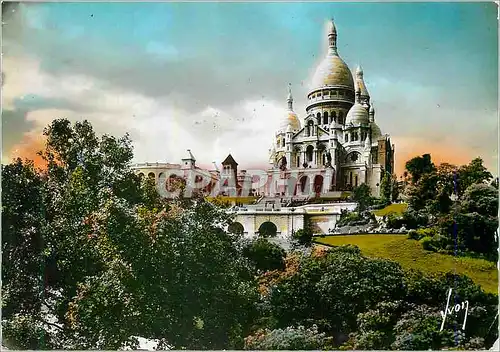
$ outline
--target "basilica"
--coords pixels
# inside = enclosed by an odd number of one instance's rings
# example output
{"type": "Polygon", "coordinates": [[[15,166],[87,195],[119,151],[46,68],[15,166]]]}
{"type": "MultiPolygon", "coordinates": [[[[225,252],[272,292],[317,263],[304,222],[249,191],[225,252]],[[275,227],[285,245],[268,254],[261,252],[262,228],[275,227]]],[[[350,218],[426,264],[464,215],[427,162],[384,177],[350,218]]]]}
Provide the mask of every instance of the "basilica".
{"type": "Polygon", "coordinates": [[[337,31],[332,19],[328,25],[328,52],[315,71],[307,97],[305,116],[302,120],[294,110],[292,93],[290,87],[287,101],[288,107],[277,131],[270,149],[270,173],[275,174],[276,178],[287,178],[289,174],[297,174],[298,186],[293,191],[294,195],[304,192],[306,187],[312,187],[315,193],[320,194],[351,189],[363,183],[369,185],[374,197],[379,195],[380,182],[384,172],[393,173],[394,167],[394,147],[388,135],[382,133],[375,121],[375,110],[364,81],[363,70],[358,66],[354,75],[340,56],[337,47],[337,31]]]}
{"type": "Polygon", "coordinates": [[[394,147],[387,134],[383,134],[375,121],[375,110],[365,83],[361,66],[353,73],[339,55],[337,48],[337,31],[332,19],[328,24],[328,52],[315,71],[308,94],[304,118],[300,118],[294,110],[292,93],[290,87],[287,100],[287,106],[278,129],[274,134],[269,154],[270,167],[258,176],[261,183],[256,186],[252,180],[255,173],[237,169],[238,164],[230,154],[222,163],[222,172],[216,164],[214,170],[203,170],[196,166],[194,157],[189,150],[189,157],[182,159],[181,164],[157,163],[148,163],[138,164],[133,167],[138,175],[147,175],[155,179],[160,189],[169,188],[176,178],[196,180],[191,187],[201,188],[205,194],[220,188],[220,194],[238,196],[245,194],[269,197],[325,197],[338,195],[343,191],[348,191],[364,183],[368,185],[373,196],[379,196],[381,179],[385,173],[393,174],[394,166],[394,147]],[[196,182],[203,186],[197,187],[196,182]]]}

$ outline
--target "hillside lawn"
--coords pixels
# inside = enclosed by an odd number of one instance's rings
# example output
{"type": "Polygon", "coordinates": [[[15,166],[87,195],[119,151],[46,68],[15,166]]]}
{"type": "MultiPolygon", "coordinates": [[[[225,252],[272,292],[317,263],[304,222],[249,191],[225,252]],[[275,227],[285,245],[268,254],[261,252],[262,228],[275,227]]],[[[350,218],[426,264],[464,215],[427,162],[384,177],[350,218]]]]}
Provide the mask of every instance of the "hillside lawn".
{"type": "Polygon", "coordinates": [[[372,213],[376,216],[384,216],[389,214],[390,213],[395,213],[396,215],[400,215],[405,211],[407,210],[408,206],[406,203],[397,203],[395,204],[391,204],[386,207],[382,209],[372,211],[372,213]]]}
{"type": "Polygon", "coordinates": [[[455,257],[448,255],[427,251],[423,249],[421,244],[417,241],[409,239],[404,235],[382,235],[362,235],[330,236],[322,238],[315,238],[315,242],[319,244],[323,243],[336,246],[350,244],[358,246],[366,257],[375,257],[393,260],[397,262],[405,269],[416,269],[426,273],[444,273],[449,271],[468,276],[486,292],[498,294],[498,272],[495,263],[480,259],[461,257],[455,257]]]}

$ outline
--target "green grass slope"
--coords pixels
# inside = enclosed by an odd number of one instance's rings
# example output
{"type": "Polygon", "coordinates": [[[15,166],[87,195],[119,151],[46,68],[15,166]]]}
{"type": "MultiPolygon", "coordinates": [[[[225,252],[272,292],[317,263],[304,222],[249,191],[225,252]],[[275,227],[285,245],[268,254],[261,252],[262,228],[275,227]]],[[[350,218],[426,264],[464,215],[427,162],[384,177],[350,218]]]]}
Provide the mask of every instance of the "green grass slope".
{"type": "Polygon", "coordinates": [[[391,204],[388,206],[382,209],[372,211],[373,214],[377,216],[384,216],[392,212],[400,216],[403,212],[407,210],[408,206],[406,203],[398,203],[396,204],[391,204]]]}
{"type": "Polygon", "coordinates": [[[450,271],[466,275],[483,288],[487,292],[494,293],[498,293],[498,272],[495,263],[480,259],[458,257],[427,251],[423,249],[421,244],[414,240],[407,239],[406,235],[353,235],[349,236],[332,236],[315,239],[318,244],[326,244],[335,246],[349,244],[355,245],[359,247],[364,255],[368,257],[375,257],[393,260],[399,263],[405,269],[416,269],[428,273],[442,273],[450,271]]]}

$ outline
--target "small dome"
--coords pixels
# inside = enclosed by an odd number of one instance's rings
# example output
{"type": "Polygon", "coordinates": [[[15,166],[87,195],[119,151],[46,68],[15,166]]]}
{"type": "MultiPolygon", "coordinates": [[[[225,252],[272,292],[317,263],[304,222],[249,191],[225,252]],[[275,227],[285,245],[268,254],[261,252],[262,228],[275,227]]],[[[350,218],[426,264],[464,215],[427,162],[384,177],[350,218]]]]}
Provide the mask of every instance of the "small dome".
{"type": "Polygon", "coordinates": [[[371,128],[371,133],[372,141],[376,141],[382,134],[381,130],[378,125],[374,122],[373,122],[370,124],[371,128]]]}
{"type": "Polygon", "coordinates": [[[356,124],[367,124],[369,123],[369,119],[368,112],[365,107],[364,107],[358,102],[356,102],[351,108],[347,114],[346,119],[346,125],[351,124],[349,123],[356,124]]]}
{"type": "Polygon", "coordinates": [[[292,131],[297,131],[301,129],[300,121],[296,113],[292,111],[287,111],[284,118],[283,119],[280,124],[280,131],[287,131],[288,126],[290,126],[292,131]]]}

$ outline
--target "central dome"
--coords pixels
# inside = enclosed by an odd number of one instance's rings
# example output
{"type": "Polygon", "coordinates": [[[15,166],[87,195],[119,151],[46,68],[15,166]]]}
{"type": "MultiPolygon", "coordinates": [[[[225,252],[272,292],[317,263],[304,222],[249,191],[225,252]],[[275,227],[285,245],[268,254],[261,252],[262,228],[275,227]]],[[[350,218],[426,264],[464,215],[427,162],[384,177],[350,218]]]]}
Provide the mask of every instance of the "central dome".
{"type": "Polygon", "coordinates": [[[350,70],[346,63],[336,54],[331,54],[329,53],[318,66],[312,80],[312,88],[320,88],[324,86],[338,86],[336,85],[347,86],[354,90],[354,84],[352,75],[350,70]]]}
{"type": "Polygon", "coordinates": [[[346,86],[354,90],[354,82],[352,74],[348,66],[338,55],[336,39],[337,39],[337,34],[333,19],[329,24],[328,35],[329,47],[327,55],[318,66],[312,80],[311,88],[314,89],[326,86],[346,86]]]}

